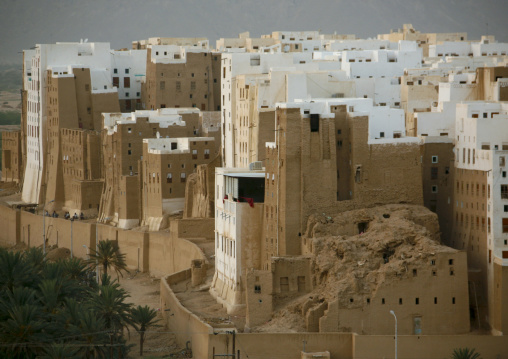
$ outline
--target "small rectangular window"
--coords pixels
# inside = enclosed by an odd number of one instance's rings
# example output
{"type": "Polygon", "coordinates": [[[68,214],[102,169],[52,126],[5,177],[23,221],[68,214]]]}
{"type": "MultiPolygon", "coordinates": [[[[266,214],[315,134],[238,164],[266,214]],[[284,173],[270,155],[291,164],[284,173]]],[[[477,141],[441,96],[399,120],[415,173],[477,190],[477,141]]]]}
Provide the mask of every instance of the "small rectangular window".
{"type": "Polygon", "coordinates": [[[508,233],[508,218],[502,218],[502,225],[503,233],[508,233]]]}
{"type": "Polygon", "coordinates": [[[280,291],[283,292],[288,292],[289,290],[289,282],[288,277],[281,277],[280,280],[280,291]]]}
{"type": "Polygon", "coordinates": [[[508,199],[508,185],[501,185],[501,199],[508,199]]]}
{"type": "Polygon", "coordinates": [[[319,132],[319,114],[311,114],[310,117],[310,126],[311,132],[319,132]]]}
{"type": "Polygon", "coordinates": [[[432,156],[432,163],[438,163],[438,156],[432,156]]]}
{"type": "Polygon", "coordinates": [[[431,180],[435,180],[438,179],[438,167],[431,167],[431,180]]]}

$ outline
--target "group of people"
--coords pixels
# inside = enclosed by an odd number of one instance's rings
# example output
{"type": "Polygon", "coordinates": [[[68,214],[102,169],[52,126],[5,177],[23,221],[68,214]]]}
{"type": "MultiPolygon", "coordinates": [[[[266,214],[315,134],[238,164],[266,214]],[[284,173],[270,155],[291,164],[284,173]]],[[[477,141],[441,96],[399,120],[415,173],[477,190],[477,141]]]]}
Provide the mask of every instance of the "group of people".
{"type": "MultiPolygon", "coordinates": [[[[73,214],[72,218],[69,212],[66,212],[64,216],[65,219],[80,220],[84,220],[85,218],[83,213],[82,211],[78,217],[78,215],[75,211],[74,216],[73,214]]],[[[50,215],[48,211],[45,211],[44,215],[46,216],[50,216],[54,218],[58,218],[59,216],[57,212],[55,211],[50,215]]]]}
{"type": "Polygon", "coordinates": [[[79,220],[77,219],[84,220],[84,215],[82,211],[78,218],[78,216],[76,212],[74,214],[72,217],[72,219],[69,212],[66,212],[64,216],[65,219],[79,220]]]}

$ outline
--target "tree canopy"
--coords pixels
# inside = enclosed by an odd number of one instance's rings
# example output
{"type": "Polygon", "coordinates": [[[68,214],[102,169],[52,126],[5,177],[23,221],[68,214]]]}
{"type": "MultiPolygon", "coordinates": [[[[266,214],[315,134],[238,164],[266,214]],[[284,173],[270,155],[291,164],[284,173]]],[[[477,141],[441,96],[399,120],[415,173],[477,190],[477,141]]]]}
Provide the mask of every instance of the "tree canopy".
{"type": "Polygon", "coordinates": [[[11,252],[0,248],[0,325],[0,357],[18,358],[95,358],[126,357],[129,349],[125,342],[123,329],[132,324],[132,305],[127,303],[128,293],[120,287],[117,281],[104,274],[100,285],[96,283],[92,267],[78,258],[67,259],[54,262],[46,261],[41,250],[33,248],[25,252],[11,252]]]}

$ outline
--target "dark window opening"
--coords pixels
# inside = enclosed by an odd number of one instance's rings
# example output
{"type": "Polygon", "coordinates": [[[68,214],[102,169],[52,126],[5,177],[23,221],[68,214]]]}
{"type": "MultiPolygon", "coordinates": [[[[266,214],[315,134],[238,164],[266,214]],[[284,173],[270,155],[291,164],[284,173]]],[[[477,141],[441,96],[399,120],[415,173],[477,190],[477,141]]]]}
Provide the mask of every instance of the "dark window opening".
{"type": "Polygon", "coordinates": [[[317,114],[311,114],[310,117],[310,122],[311,132],[319,132],[319,115],[317,114]]]}
{"type": "Polygon", "coordinates": [[[360,222],[357,224],[358,228],[358,233],[360,234],[366,232],[366,231],[368,227],[368,222],[360,222]]]}

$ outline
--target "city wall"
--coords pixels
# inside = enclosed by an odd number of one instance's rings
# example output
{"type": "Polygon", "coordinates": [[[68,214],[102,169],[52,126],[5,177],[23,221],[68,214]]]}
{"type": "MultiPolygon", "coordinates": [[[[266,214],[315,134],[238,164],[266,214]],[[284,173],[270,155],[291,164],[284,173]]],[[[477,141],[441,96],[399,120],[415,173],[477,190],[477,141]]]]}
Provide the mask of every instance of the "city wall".
{"type": "Polygon", "coordinates": [[[192,259],[205,259],[203,252],[193,243],[181,238],[175,236],[171,232],[169,238],[167,233],[151,233],[149,238],[149,250],[148,254],[150,259],[150,265],[149,270],[152,275],[159,276],[163,276],[172,273],[178,272],[190,268],[192,259]]]}
{"type": "Polygon", "coordinates": [[[103,224],[89,223],[78,220],[72,222],[62,218],[46,217],[44,225],[42,216],[25,211],[16,210],[0,205],[0,246],[9,247],[22,243],[29,247],[42,247],[43,242],[43,224],[46,233],[46,244],[48,251],[50,246],[64,247],[72,250],[74,256],[86,259],[90,249],[95,249],[96,230],[99,241],[108,239],[118,241],[121,252],[126,255],[126,263],[129,270],[149,271],[152,275],[161,276],[190,268],[192,259],[205,259],[204,254],[197,246],[184,238],[202,238],[209,239],[213,238],[214,219],[185,219],[171,222],[171,228],[169,232],[145,232],[133,230],[125,230],[103,224]],[[72,244],[71,241],[71,227],[72,229],[72,244]]]}
{"type": "Polygon", "coordinates": [[[16,211],[4,206],[0,206],[0,246],[12,246],[16,244],[16,241],[19,236],[19,229],[20,211],[16,211]]]}
{"type": "Polygon", "coordinates": [[[210,358],[209,341],[213,336],[213,328],[209,325],[201,321],[197,316],[181,305],[179,301],[169,286],[191,277],[191,272],[190,268],[166,277],[161,280],[161,309],[164,319],[164,323],[168,326],[169,330],[175,332],[176,339],[179,346],[184,347],[189,340],[191,349],[192,347],[193,358],[210,358]]]}
{"type": "MultiPolygon", "coordinates": [[[[499,336],[477,335],[451,335],[429,336],[411,336],[398,336],[398,358],[426,359],[431,358],[450,358],[454,349],[459,348],[473,348],[480,354],[482,358],[489,358],[504,359],[508,358],[508,347],[506,337],[499,336]]],[[[354,335],[353,340],[354,358],[394,358],[394,337],[386,335],[380,336],[368,336],[354,335]]]]}

